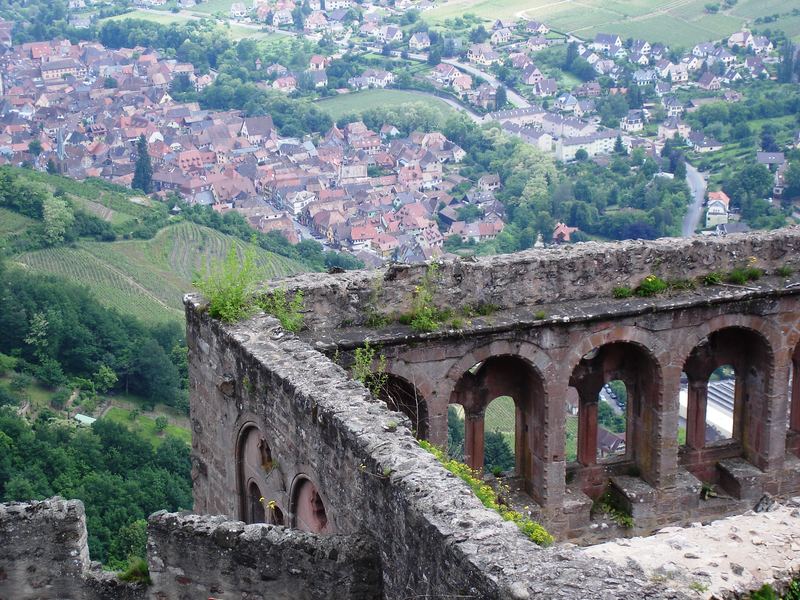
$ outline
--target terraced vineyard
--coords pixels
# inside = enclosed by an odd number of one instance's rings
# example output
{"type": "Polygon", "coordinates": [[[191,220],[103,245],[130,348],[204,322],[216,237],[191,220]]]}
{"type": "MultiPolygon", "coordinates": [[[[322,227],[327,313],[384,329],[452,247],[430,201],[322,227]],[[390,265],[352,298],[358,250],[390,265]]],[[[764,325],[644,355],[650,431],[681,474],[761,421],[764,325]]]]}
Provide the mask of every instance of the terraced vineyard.
{"type": "Polygon", "coordinates": [[[4,246],[6,241],[13,237],[21,234],[28,229],[38,225],[36,221],[20,214],[4,208],[0,208],[0,249],[4,246]]]}
{"type": "MultiPolygon", "coordinates": [[[[20,255],[15,260],[27,268],[66,277],[75,282],[85,284],[103,304],[148,322],[183,319],[181,300],[184,293],[190,290],[192,277],[203,268],[204,262],[217,260],[225,256],[233,245],[241,255],[247,244],[242,241],[214,230],[191,223],[185,222],[162,229],[153,240],[105,243],[97,242],[83,242],[72,248],[45,249],[20,255]]],[[[302,264],[260,249],[257,252],[257,261],[264,271],[265,278],[279,277],[303,270],[302,264]]]]}

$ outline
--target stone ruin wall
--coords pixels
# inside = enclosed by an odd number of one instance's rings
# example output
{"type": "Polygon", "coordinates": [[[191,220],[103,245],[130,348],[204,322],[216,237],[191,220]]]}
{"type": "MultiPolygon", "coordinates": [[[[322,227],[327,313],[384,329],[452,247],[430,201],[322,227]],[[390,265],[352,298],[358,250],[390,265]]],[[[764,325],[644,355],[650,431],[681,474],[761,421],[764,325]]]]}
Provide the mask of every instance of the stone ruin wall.
{"type": "MultiPolygon", "coordinates": [[[[469,490],[415,443],[405,416],[390,411],[326,357],[279,327],[277,320],[262,315],[230,327],[209,319],[199,298],[187,297],[195,511],[227,517],[157,514],[150,518],[148,552],[153,584],[146,588],[121,583],[89,561],[82,503],[57,499],[40,503],[0,505],[0,600],[73,598],[79,600],[218,597],[267,598],[404,598],[416,595],[459,595],[482,598],[651,599],[690,597],[655,580],[633,563],[614,563],[570,545],[541,549],[493,512],[485,509],[469,490]],[[283,483],[272,490],[285,515],[292,521],[291,488],[302,476],[313,480],[325,502],[332,536],[310,534],[268,525],[249,525],[225,519],[240,517],[236,467],[237,437],[249,425],[257,425],[268,440],[283,483]]],[[[666,278],[686,278],[743,265],[753,255],[762,269],[799,266],[800,229],[711,240],[664,240],[648,243],[590,244],[514,256],[447,263],[440,268],[436,302],[460,307],[468,290],[475,301],[510,308],[606,295],[617,285],[631,285],[652,272],[666,278]]],[[[414,289],[426,274],[425,266],[395,266],[383,272],[301,276],[272,286],[305,289],[308,321],[315,330],[362,322],[368,304],[387,312],[406,312],[414,289]]]]}
{"type": "MultiPolygon", "coordinates": [[[[800,226],[762,233],[734,234],[724,237],[665,238],[653,241],[628,241],[609,243],[588,242],[549,249],[535,249],[514,254],[442,262],[437,275],[433,301],[441,308],[457,308],[469,304],[491,304],[499,309],[534,308],[539,305],[611,296],[615,286],[636,286],[647,275],[654,274],[666,280],[678,280],[706,276],[710,271],[726,272],[749,264],[750,257],[757,257],[756,266],[771,272],[784,265],[800,272],[800,226]]],[[[409,312],[415,287],[423,282],[428,268],[425,264],[409,265],[396,264],[382,270],[349,272],[333,275],[313,273],[270,282],[271,289],[304,290],[307,311],[305,323],[312,331],[353,325],[363,325],[371,310],[390,316],[409,312]]]]}
{"type": "Polygon", "coordinates": [[[380,597],[381,581],[374,547],[364,540],[338,535],[322,537],[268,525],[248,525],[219,516],[158,512],[148,519],[148,559],[152,585],[122,582],[90,560],[87,542],[86,520],[82,501],[54,498],[40,502],[0,504],[0,600],[191,600],[211,598],[241,598],[249,600],[309,600],[371,598],[380,597]]]}
{"type": "MultiPolygon", "coordinates": [[[[579,551],[540,548],[524,537],[516,527],[485,508],[464,484],[442,468],[433,456],[419,447],[412,435],[405,415],[390,411],[328,358],[282,330],[274,318],[263,316],[229,327],[207,318],[196,298],[187,299],[192,404],[195,511],[235,515],[237,482],[233,461],[236,437],[244,425],[255,421],[260,426],[287,482],[304,475],[313,480],[323,497],[330,522],[338,533],[369,537],[377,543],[385,598],[404,598],[417,595],[523,599],[549,596],[553,589],[564,589],[564,598],[599,598],[611,593],[617,598],[642,598],[645,589],[653,598],[672,597],[628,569],[582,557],[579,551]]],[[[284,513],[292,517],[288,498],[279,498],[284,513]]]]}

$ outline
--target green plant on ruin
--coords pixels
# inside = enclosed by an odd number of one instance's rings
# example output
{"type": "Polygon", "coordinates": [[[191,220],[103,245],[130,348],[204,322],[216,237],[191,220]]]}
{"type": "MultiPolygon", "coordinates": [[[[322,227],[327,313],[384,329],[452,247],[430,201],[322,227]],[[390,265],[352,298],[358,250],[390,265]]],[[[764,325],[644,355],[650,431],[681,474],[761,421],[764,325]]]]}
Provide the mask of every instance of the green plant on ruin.
{"type": "Polygon", "coordinates": [[[498,512],[503,519],[515,523],[526,536],[538,545],[545,546],[552,544],[554,540],[553,536],[537,522],[505,505],[500,499],[495,489],[482,480],[479,472],[472,469],[465,464],[448,457],[446,451],[424,440],[419,440],[420,446],[435,456],[445,469],[457,476],[469,486],[484,506],[498,512]]]}
{"type": "Polygon", "coordinates": [[[790,277],[793,273],[793,269],[787,265],[783,265],[776,269],[776,274],[782,277],[790,277]]]}
{"type": "Polygon", "coordinates": [[[483,302],[479,302],[477,303],[463,306],[461,310],[462,314],[467,318],[472,318],[480,316],[490,316],[499,310],[499,307],[495,304],[483,302]]]}
{"type": "Polygon", "coordinates": [[[676,279],[670,280],[667,283],[670,290],[684,291],[696,289],[696,282],[691,279],[676,279]]]}
{"type": "Polygon", "coordinates": [[[445,314],[434,306],[433,301],[435,282],[439,268],[434,262],[427,267],[425,275],[420,285],[416,286],[413,295],[411,318],[409,324],[415,331],[426,332],[434,331],[439,328],[439,324],[449,316],[445,314]]]}
{"type": "Polygon", "coordinates": [[[768,584],[763,585],[759,590],[753,592],[748,596],[749,600],[800,600],[800,579],[795,578],[790,583],[786,590],[782,595],[778,594],[772,586],[768,584]]]}
{"type": "Polygon", "coordinates": [[[760,269],[753,267],[739,267],[734,269],[728,274],[726,278],[729,283],[740,285],[744,285],[751,281],[754,281],[759,279],[763,273],[760,269]]]}
{"type": "Polygon", "coordinates": [[[631,297],[633,294],[633,289],[627,286],[621,286],[613,288],[612,293],[613,297],[617,299],[623,299],[631,297]]]}
{"type": "Polygon", "coordinates": [[[140,557],[131,557],[125,570],[118,574],[118,578],[122,581],[132,583],[142,583],[148,586],[151,582],[147,561],[140,557]]]}
{"type": "Polygon", "coordinates": [[[728,274],[726,279],[730,283],[740,285],[744,285],[749,282],[757,280],[763,275],[763,271],[755,266],[757,261],[756,257],[752,256],[748,258],[746,265],[735,268],[728,274]]]}
{"type": "Polygon", "coordinates": [[[302,290],[297,290],[290,299],[288,290],[276,290],[271,293],[266,294],[259,298],[258,305],[266,313],[276,317],[280,321],[283,328],[291,332],[297,332],[302,329],[304,320],[302,312],[304,307],[304,295],[302,290]]]}
{"type": "Polygon", "coordinates": [[[619,504],[611,493],[607,491],[599,498],[594,503],[591,510],[592,514],[603,513],[620,526],[626,529],[631,529],[634,525],[634,521],[632,515],[619,504]]]}
{"type": "Polygon", "coordinates": [[[355,349],[355,359],[351,369],[351,374],[354,379],[362,383],[370,392],[373,396],[378,397],[386,387],[388,380],[388,375],[386,372],[386,358],[382,353],[378,355],[376,349],[367,341],[364,346],[355,349]]]}
{"type": "Polygon", "coordinates": [[[542,320],[546,318],[547,314],[545,311],[541,310],[540,311],[536,311],[533,316],[534,316],[534,319],[538,320],[542,320]]]}
{"type": "Polygon", "coordinates": [[[379,311],[377,307],[379,305],[382,288],[382,280],[377,278],[372,281],[370,295],[366,308],[366,315],[364,324],[369,327],[377,328],[387,326],[391,321],[391,317],[379,311]]]}
{"type": "Polygon", "coordinates": [[[702,594],[709,590],[709,585],[696,581],[694,581],[689,584],[688,588],[700,594],[702,594]]]}
{"type": "Polygon", "coordinates": [[[232,247],[223,261],[216,261],[204,266],[203,274],[195,277],[193,284],[203,295],[208,301],[208,312],[213,317],[229,323],[238,321],[251,315],[254,310],[253,296],[255,291],[255,287],[261,276],[260,270],[256,264],[254,247],[247,248],[240,263],[236,248],[232,247]]]}
{"type": "Polygon", "coordinates": [[[652,274],[644,278],[636,288],[634,291],[637,296],[644,297],[651,297],[666,291],[669,287],[666,281],[652,274]]]}
{"type": "Polygon", "coordinates": [[[711,272],[702,277],[702,281],[704,285],[708,286],[717,285],[723,282],[723,274],[716,272],[711,272]]]}
{"type": "Polygon", "coordinates": [[[712,483],[704,482],[701,484],[700,499],[705,501],[718,496],[715,487],[712,483]]]}

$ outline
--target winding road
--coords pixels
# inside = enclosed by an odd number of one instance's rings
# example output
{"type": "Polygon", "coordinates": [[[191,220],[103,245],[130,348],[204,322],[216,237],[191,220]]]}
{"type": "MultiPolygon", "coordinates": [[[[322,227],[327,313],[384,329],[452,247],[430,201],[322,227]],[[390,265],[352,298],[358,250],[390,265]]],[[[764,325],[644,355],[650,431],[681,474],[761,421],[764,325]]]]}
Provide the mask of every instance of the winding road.
{"type": "Polygon", "coordinates": [[[707,186],[704,178],[698,170],[688,163],[686,163],[687,177],[687,182],[692,193],[693,199],[683,220],[682,227],[682,237],[690,237],[694,235],[700,220],[707,186]]]}
{"type": "MultiPolygon", "coordinates": [[[[492,87],[496,88],[504,84],[491,74],[481,70],[472,65],[452,59],[443,59],[442,62],[449,64],[476,77],[480,77],[487,81],[492,87]]],[[[506,90],[507,101],[517,108],[527,108],[531,106],[529,102],[515,91],[505,86],[506,90]]]]}

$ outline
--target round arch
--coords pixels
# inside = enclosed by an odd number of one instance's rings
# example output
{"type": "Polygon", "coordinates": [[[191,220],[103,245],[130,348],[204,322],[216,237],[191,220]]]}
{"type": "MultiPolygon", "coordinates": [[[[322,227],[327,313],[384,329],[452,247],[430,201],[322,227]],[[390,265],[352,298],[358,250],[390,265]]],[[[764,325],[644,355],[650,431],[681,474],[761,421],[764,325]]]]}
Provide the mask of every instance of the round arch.
{"type": "MultiPolygon", "coordinates": [[[[633,463],[647,480],[654,481],[658,478],[658,462],[659,450],[653,442],[657,440],[663,409],[663,373],[662,364],[654,348],[659,347],[650,335],[635,328],[616,328],[614,332],[593,335],[576,347],[571,354],[569,383],[578,393],[578,442],[577,461],[583,467],[591,467],[597,463],[599,394],[604,385],[613,380],[620,380],[626,385],[627,397],[624,457],[617,460],[633,463]],[[580,352],[584,352],[576,361],[575,358],[580,352]]],[[[597,481],[592,480],[585,483],[591,487],[598,487],[607,476],[600,473],[597,481]]]]}
{"type": "MultiPolygon", "coordinates": [[[[782,333],[772,322],[758,315],[740,314],[723,314],[712,318],[687,330],[686,334],[678,343],[673,351],[675,356],[682,358],[684,364],[695,347],[699,346],[711,335],[717,331],[728,328],[739,328],[749,330],[763,338],[770,348],[775,359],[779,358],[778,351],[785,346],[782,333]]],[[[793,347],[786,345],[786,360],[790,357],[793,347]]],[[[800,342],[800,334],[798,334],[796,342],[800,342]]]]}
{"type": "Polygon", "coordinates": [[[543,472],[547,461],[546,448],[547,432],[544,426],[546,422],[547,396],[545,380],[540,369],[528,357],[503,351],[518,350],[506,343],[490,345],[465,357],[454,368],[461,364],[464,369],[453,388],[449,403],[463,405],[465,421],[465,460],[472,468],[479,469],[483,468],[485,432],[485,410],[491,401],[502,396],[512,397],[514,406],[514,453],[515,475],[520,477],[526,490],[537,501],[543,502],[545,495],[543,472]],[[478,359],[470,364],[466,362],[478,359]]]}
{"type": "Polygon", "coordinates": [[[689,391],[687,403],[687,460],[699,453],[706,445],[705,432],[708,401],[708,379],[719,366],[730,365],[735,369],[735,383],[733,397],[733,421],[732,442],[728,442],[729,450],[725,455],[714,456],[715,459],[744,455],[748,460],[759,466],[759,457],[767,450],[761,446],[768,438],[772,378],[775,362],[774,348],[766,332],[755,329],[753,325],[764,321],[759,318],[750,319],[745,316],[737,316],[746,318],[720,319],[710,324],[705,336],[699,339],[685,356],[683,369],[689,380],[689,391]]]}
{"type": "Polygon", "coordinates": [[[235,445],[235,469],[238,518],[248,523],[265,522],[276,524],[283,524],[282,512],[279,506],[282,502],[284,486],[282,477],[273,458],[272,450],[258,424],[253,420],[247,420],[238,429],[235,445]]]}
{"type": "Polygon", "coordinates": [[[332,528],[327,509],[327,504],[314,482],[305,473],[296,476],[292,484],[290,506],[290,524],[293,528],[314,533],[330,533],[332,528]]]}
{"type": "Polygon", "coordinates": [[[492,356],[517,356],[525,361],[536,370],[538,376],[545,381],[549,378],[555,376],[555,370],[553,362],[548,353],[538,346],[529,342],[502,340],[496,340],[475,348],[456,362],[449,368],[445,379],[450,385],[450,395],[461,376],[477,364],[485,361],[492,356]]]}

